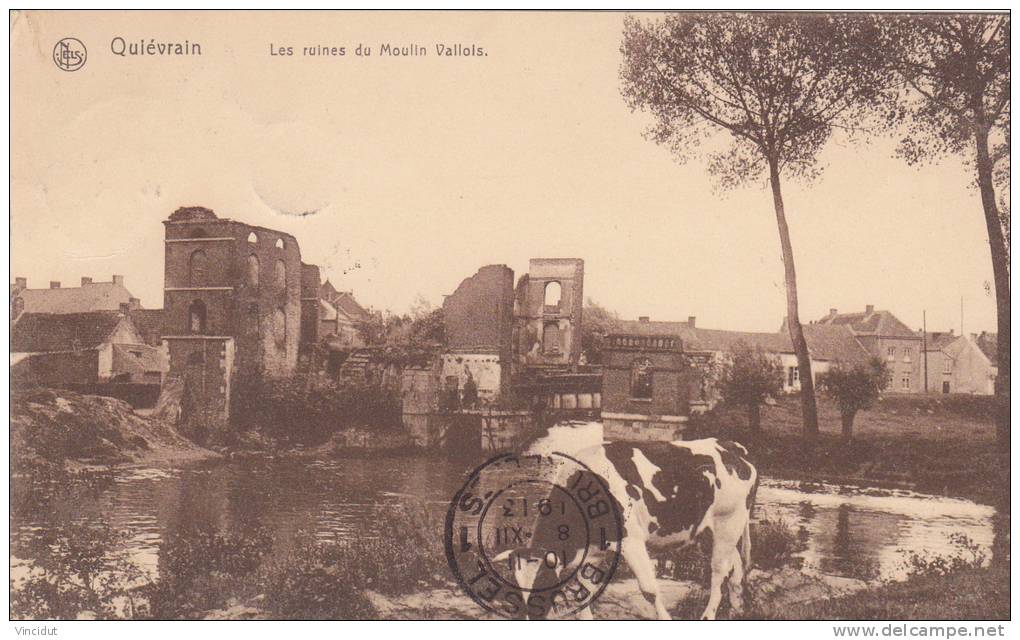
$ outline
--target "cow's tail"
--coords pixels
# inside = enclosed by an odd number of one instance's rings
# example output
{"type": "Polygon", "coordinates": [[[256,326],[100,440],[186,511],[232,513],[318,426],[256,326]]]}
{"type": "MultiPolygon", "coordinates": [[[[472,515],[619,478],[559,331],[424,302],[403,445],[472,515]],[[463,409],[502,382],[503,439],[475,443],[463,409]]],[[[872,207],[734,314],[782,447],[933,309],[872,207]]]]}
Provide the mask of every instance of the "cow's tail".
{"type": "Polygon", "coordinates": [[[741,542],[741,557],[745,575],[750,571],[751,565],[751,550],[750,525],[754,507],[758,485],[758,478],[756,473],[747,500],[747,516],[741,542]]]}

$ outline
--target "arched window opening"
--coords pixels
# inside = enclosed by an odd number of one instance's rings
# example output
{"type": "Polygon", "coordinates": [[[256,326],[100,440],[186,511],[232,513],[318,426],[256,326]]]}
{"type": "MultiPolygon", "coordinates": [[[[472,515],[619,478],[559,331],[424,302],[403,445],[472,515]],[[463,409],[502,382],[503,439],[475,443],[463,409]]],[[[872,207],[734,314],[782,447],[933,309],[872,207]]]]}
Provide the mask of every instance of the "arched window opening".
{"type": "Polygon", "coordinates": [[[200,300],[195,300],[190,304],[188,313],[189,321],[189,332],[193,334],[203,334],[206,332],[207,320],[206,305],[200,300]]]}
{"type": "Polygon", "coordinates": [[[558,323],[550,322],[545,324],[543,331],[543,352],[547,354],[559,354],[561,347],[561,333],[558,323]]]}
{"type": "Polygon", "coordinates": [[[189,234],[189,238],[202,238],[209,237],[207,233],[204,229],[200,228],[194,228],[189,234]]]}
{"type": "Polygon", "coordinates": [[[279,308],[274,312],[273,333],[274,339],[278,346],[284,346],[286,342],[287,329],[286,326],[286,315],[283,308],[279,308]]]}
{"type": "Polygon", "coordinates": [[[631,385],[631,397],[638,399],[651,399],[653,392],[653,376],[651,360],[645,358],[635,361],[632,368],[631,385]]]}
{"type": "Polygon", "coordinates": [[[545,285],[544,296],[544,304],[548,307],[559,307],[561,300],[561,296],[562,292],[560,283],[556,281],[550,281],[545,285]]]}
{"type": "Polygon", "coordinates": [[[285,289],[286,287],[286,267],[283,260],[277,260],[275,264],[275,283],[278,288],[285,289]]]}
{"type": "Polygon", "coordinates": [[[253,254],[248,256],[247,262],[248,284],[252,287],[259,287],[259,270],[260,266],[258,257],[253,254]]]}
{"type": "Polygon", "coordinates": [[[250,232],[247,238],[248,243],[257,244],[258,242],[258,237],[255,232],[250,232]]]}
{"type": "Polygon", "coordinates": [[[204,286],[207,280],[207,258],[205,252],[201,250],[197,250],[191,254],[189,261],[189,285],[193,287],[204,286]]]}
{"type": "Polygon", "coordinates": [[[275,247],[278,249],[284,249],[284,241],[281,237],[280,239],[277,239],[275,243],[275,247]]]}

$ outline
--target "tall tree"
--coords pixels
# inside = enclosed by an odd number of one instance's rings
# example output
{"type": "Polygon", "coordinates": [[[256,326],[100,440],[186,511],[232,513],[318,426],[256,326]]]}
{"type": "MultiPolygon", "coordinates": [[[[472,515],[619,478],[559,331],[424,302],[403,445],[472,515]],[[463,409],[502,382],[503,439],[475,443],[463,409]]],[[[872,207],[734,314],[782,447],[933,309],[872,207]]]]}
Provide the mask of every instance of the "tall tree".
{"type": "Polygon", "coordinates": [[[873,22],[836,14],[823,15],[759,13],[749,14],[685,13],[650,19],[625,18],[620,73],[623,96],[631,108],[649,111],[655,119],[647,137],[669,148],[681,162],[701,153],[707,156],[709,170],[723,187],[734,187],[766,177],[771,189],[785,273],[788,327],[801,371],[803,427],[808,438],[818,434],[817,410],[809,354],[799,318],[796,271],[781,186],[781,178],[814,178],[819,172],[817,155],[836,128],[854,134],[864,118],[880,100],[890,74],[876,59],[875,49],[861,44],[876,43],[879,33],[873,22]],[[730,144],[721,152],[702,145],[718,132],[728,133],[730,144]]]}
{"type": "Polygon", "coordinates": [[[1009,190],[1010,93],[1010,17],[1002,14],[932,14],[923,16],[911,15],[881,21],[887,35],[883,54],[900,75],[905,91],[900,92],[899,113],[907,125],[898,152],[907,162],[914,164],[949,153],[962,155],[974,165],[989,242],[996,296],[998,376],[996,382],[997,410],[997,434],[1006,452],[1009,444],[1010,348],[1009,190]]]}

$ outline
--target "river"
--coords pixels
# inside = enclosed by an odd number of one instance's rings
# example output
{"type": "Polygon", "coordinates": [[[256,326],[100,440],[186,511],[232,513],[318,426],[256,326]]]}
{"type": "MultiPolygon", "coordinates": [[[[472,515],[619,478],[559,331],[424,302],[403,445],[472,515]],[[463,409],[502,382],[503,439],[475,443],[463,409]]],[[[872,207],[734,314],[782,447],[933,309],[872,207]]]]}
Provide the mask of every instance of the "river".
{"type": "MultiPolygon", "coordinates": [[[[321,537],[350,535],[356,532],[383,535],[394,533],[378,531],[376,514],[405,500],[424,501],[442,510],[462,481],[468,465],[436,457],[395,457],[370,459],[301,459],[221,461],[180,469],[127,469],[114,472],[112,480],[97,488],[57,494],[26,504],[15,497],[12,513],[12,578],[24,575],[29,563],[16,557],[18,548],[43,531],[71,523],[101,522],[127,535],[124,551],[144,571],[155,574],[161,541],[168,532],[191,526],[210,526],[225,531],[266,527],[281,541],[305,530],[321,537]]],[[[905,576],[904,554],[910,551],[951,554],[950,534],[964,534],[990,555],[995,509],[965,500],[900,491],[825,484],[810,484],[764,478],[759,492],[755,518],[781,518],[799,532],[807,547],[800,553],[805,568],[845,577],[898,579],[905,576]]]]}

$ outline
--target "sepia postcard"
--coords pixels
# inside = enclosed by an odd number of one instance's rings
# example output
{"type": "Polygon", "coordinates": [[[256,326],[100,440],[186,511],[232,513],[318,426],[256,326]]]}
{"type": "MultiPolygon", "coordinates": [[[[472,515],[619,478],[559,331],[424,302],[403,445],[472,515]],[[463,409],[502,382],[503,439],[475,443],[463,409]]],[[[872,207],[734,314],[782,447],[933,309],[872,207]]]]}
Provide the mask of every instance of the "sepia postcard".
{"type": "MultiPolygon", "coordinates": [[[[10,10],[10,197],[9,632],[13,635],[136,635],[143,627],[87,621],[412,621],[424,631],[451,620],[743,620],[752,627],[711,623],[725,637],[780,630],[784,637],[1002,637],[1011,629],[1010,550],[1010,13],[777,11],[130,11],[10,10]]],[[[280,627],[246,624],[244,633],[278,637],[280,627]]],[[[239,628],[186,627],[204,637],[239,628]]],[[[174,623],[144,629],[177,635],[174,623]]]]}

